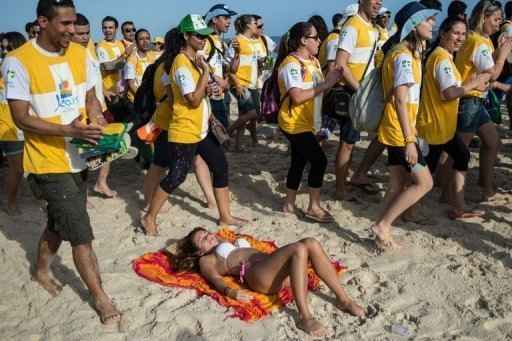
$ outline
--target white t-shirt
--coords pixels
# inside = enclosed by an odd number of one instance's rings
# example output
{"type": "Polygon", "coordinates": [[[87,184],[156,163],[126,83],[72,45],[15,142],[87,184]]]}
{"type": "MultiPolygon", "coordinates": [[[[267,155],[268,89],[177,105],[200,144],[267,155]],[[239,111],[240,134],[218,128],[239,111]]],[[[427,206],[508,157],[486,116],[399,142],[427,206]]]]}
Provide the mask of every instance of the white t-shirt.
{"type": "Polygon", "coordinates": [[[334,39],[328,42],[327,41],[326,52],[326,57],[327,61],[334,61],[336,60],[336,56],[339,44],[339,37],[338,39],[334,39]]]}
{"type": "Polygon", "coordinates": [[[437,81],[439,85],[440,91],[442,92],[451,87],[456,86],[460,86],[461,82],[456,79],[455,74],[453,68],[453,63],[447,60],[445,60],[438,64],[434,74],[434,77],[437,81]]]}
{"type": "Polygon", "coordinates": [[[478,47],[473,56],[473,57],[472,61],[475,66],[479,72],[482,72],[490,69],[494,67],[495,63],[494,62],[492,50],[487,46],[487,45],[483,44],[478,47]]]}
{"type": "Polygon", "coordinates": [[[401,54],[396,59],[394,65],[394,88],[405,85],[409,88],[409,96],[408,103],[419,103],[420,93],[420,84],[417,84],[414,78],[413,65],[412,57],[408,54],[401,54]]]}
{"type": "Polygon", "coordinates": [[[180,67],[176,72],[175,77],[175,81],[182,95],[185,96],[195,91],[197,86],[193,78],[191,73],[187,68],[183,67],[180,67]]]}

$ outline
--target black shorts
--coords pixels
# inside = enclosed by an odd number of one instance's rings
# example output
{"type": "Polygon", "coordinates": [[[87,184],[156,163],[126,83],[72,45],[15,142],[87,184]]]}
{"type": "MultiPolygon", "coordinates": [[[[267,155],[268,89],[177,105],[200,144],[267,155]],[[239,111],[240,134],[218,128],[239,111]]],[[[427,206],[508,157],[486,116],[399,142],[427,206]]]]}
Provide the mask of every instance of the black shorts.
{"type": "MultiPolygon", "coordinates": [[[[405,147],[387,146],[388,156],[388,162],[389,166],[403,166],[408,172],[415,171],[415,167],[411,168],[410,164],[406,161],[405,152],[405,147]]],[[[417,164],[421,166],[414,166],[419,168],[419,167],[423,168],[427,165],[426,161],[418,145],[419,144],[415,144],[418,154],[418,160],[417,164]]]]}
{"type": "Polygon", "coordinates": [[[168,137],[168,132],[163,129],[155,142],[154,149],[153,164],[162,168],[168,168],[170,164],[170,159],[171,159],[168,146],[169,146],[168,137]]]}
{"type": "Polygon", "coordinates": [[[58,235],[63,240],[70,242],[71,246],[76,246],[90,243],[94,240],[94,236],[87,211],[87,170],[79,173],[45,174],[29,174],[28,181],[36,198],[45,200],[47,203],[48,225],[47,226],[48,230],[58,235]]]}

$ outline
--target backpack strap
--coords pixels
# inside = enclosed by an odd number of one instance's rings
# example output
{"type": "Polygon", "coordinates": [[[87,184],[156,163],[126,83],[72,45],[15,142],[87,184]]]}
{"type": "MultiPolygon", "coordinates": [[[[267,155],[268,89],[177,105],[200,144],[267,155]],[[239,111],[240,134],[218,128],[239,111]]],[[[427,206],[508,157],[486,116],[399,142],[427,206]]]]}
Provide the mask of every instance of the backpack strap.
{"type": "Polygon", "coordinates": [[[263,34],[260,38],[261,39],[265,49],[266,55],[266,57],[269,57],[270,56],[269,53],[268,43],[266,38],[263,34]]]}
{"type": "Polygon", "coordinates": [[[366,66],[361,79],[362,81],[367,75],[367,73],[369,69],[370,64],[372,61],[375,55],[377,48],[378,43],[380,39],[380,34],[377,29],[378,34],[375,41],[370,57],[370,58],[366,66]]]}
{"type": "Polygon", "coordinates": [[[219,49],[215,44],[212,37],[211,36],[207,36],[207,39],[211,47],[210,50],[209,54],[206,60],[208,63],[212,59],[215,54],[215,52],[218,52],[224,60],[225,58],[225,51],[219,49]]]}

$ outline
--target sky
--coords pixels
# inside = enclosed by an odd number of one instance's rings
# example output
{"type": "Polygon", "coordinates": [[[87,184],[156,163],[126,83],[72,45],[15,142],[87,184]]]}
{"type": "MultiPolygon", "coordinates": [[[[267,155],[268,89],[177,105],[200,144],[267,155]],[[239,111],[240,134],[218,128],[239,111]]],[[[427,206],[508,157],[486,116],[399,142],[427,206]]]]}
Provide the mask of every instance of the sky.
{"type": "MultiPolygon", "coordinates": [[[[126,20],[134,21],[137,28],[147,28],[154,36],[158,35],[163,36],[168,29],[177,25],[182,17],[191,13],[204,15],[211,6],[222,1],[239,13],[255,13],[264,17],[266,34],[273,36],[279,36],[295,23],[304,20],[315,14],[322,15],[329,25],[330,19],[334,13],[343,11],[346,6],[357,1],[355,0],[259,0],[255,1],[243,0],[122,0],[75,0],[75,5],[78,11],[86,15],[91,23],[91,31],[95,40],[101,39],[101,21],[104,16],[109,15],[116,17],[120,23],[126,20]]],[[[37,0],[0,0],[0,11],[3,15],[0,21],[0,32],[13,31],[24,32],[25,23],[35,19],[37,0]]],[[[384,0],[384,5],[394,13],[409,0],[384,0]]],[[[445,11],[451,0],[441,0],[445,11]]],[[[466,0],[470,9],[478,0],[466,0]]]]}

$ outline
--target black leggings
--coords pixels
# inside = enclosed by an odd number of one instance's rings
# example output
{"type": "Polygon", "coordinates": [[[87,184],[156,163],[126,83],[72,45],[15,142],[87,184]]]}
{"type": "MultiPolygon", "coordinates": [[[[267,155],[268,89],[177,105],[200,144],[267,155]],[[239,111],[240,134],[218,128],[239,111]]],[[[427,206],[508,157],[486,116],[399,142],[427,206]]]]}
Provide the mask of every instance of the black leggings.
{"type": "Polygon", "coordinates": [[[426,156],[428,167],[433,175],[436,170],[440,157],[443,151],[447,153],[454,161],[453,165],[453,169],[463,172],[467,171],[469,166],[470,154],[468,147],[464,143],[458,135],[455,135],[454,138],[445,144],[441,145],[429,145],[429,153],[427,157],[426,156]]]}
{"type": "Polygon", "coordinates": [[[309,187],[317,189],[322,187],[323,179],[327,165],[327,159],[325,154],[313,133],[309,132],[296,134],[289,134],[284,132],[284,134],[290,142],[291,146],[291,163],[287,178],[287,188],[296,191],[299,189],[305,167],[308,161],[311,165],[308,181],[309,187]]]}
{"type": "Polygon", "coordinates": [[[223,188],[228,187],[228,166],[224,151],[214,136],[209,133],[207,137],[198,143],[188,144],[169,142],[169,152],[170,156],[169,171],[166,177],[161,181],[160,185],[163,190],[170,194],[184,182],[193,164],[194,159],[198,154],[204,159],[213,175],[213,188],[223,188]]]}

